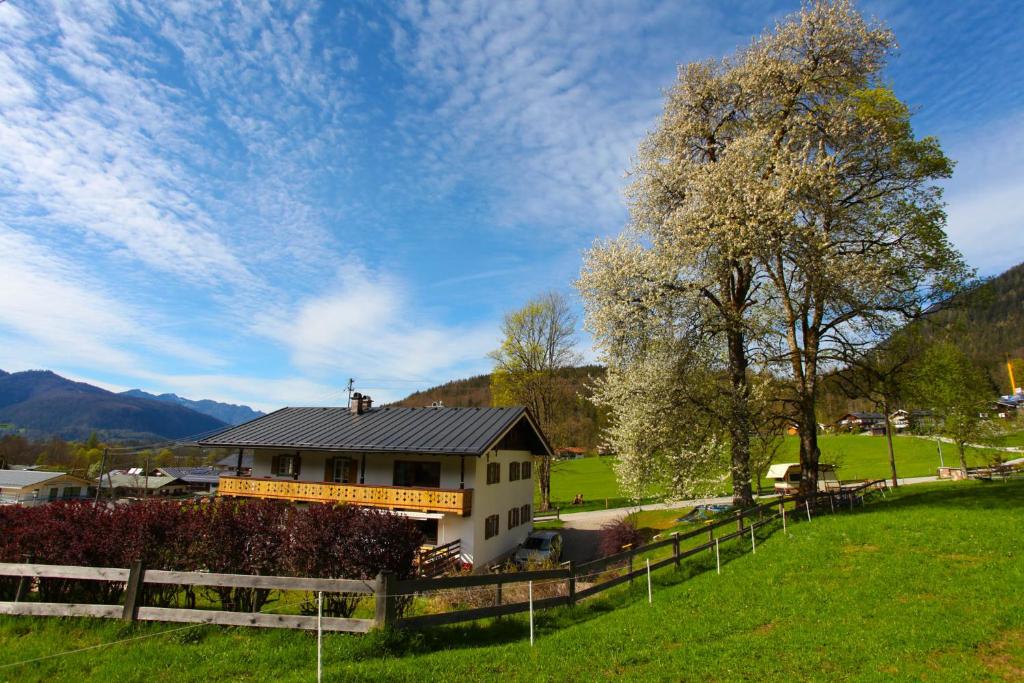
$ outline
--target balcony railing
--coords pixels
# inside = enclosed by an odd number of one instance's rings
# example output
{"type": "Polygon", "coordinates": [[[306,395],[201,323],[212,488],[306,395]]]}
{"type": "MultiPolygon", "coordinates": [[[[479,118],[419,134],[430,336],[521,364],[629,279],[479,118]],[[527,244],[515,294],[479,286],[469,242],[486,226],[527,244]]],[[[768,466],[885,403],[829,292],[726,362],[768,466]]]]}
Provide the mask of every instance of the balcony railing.
{"type": "Polygon", "coordinates": [[[471,514],[472,490],[331,483],[327,482],[313,482],[228,476],[220,476],[218,495],[279,499],[292,501],[348,503],[355,505],[379,508],[451,513],[467,517],[471,514]]]}

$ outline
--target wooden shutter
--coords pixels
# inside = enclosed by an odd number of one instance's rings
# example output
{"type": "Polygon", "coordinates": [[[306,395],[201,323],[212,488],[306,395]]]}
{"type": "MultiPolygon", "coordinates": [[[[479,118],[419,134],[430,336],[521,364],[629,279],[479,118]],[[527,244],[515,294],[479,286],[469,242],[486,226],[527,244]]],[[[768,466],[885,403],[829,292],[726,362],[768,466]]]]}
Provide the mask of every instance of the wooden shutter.
{"type": "Polygon", "coordinates": [[[301,456],[297,453],[293,458],[293,466],[292,475],[297,479],[299,475],[301,470],[301,456]]]}
{"type": "Polygon", "coordinates": [[[356,483],[358,480],[358,462],[354,459],[350,459],[348,466],[348,483],[356,483]]]}
{"type": "Polygon", "coordinates": [[[280,459],[281,455],[273,455],[271,463],[271,475],[277,475],[279,471],[280,459]]]}
{"type": "Polygon", "coordinates": [[[325,465],[324,476],[323,481],[328,482],[333,481],[334,473],[333,471],[334,467],[334,458],[328,457],[325,460],[325,465]]]}

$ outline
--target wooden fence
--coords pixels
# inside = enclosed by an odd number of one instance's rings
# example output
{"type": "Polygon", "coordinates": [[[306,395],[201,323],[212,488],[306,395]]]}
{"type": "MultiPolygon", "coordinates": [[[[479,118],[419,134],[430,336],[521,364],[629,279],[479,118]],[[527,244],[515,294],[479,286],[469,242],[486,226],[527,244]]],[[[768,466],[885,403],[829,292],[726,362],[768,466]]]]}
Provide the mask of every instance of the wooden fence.
{"type": "Polygon", "coordinates": [[[137,563],[131,569],[7,563],[0,563],[0,576],[20,578],[14,601],[0,601],[0,614],[13,615],[118,618],[130,621],[153,621],[316,630],[317,616],[147,606],[143,604],[146,585],[241,588],[350,594],[374,596],[374,618],[323,617],[320,624],[323,631],[364,633],[375,627],[390,626],[416,628],[498,617],[564,605],[569,605],[669,565],[678,566],[683,559],[712,549],[724,542],[746,536],[788,514],[796,521],[806,514],[852,507],[872,491],[884,488],[886,482],[879,480],[805,497],[789,496],[734,512],[687,533],[675,533],[666,538],[582,564],[565,563],[561,568],[506,573],[398,580],[393,574],[382,573],[374,580],[358,580],[246,575],[150,570],[137,563]],[[124,584],[124,604],[88,604],[35,602],[23,600],[35,579],[59,579],[105,581],[124,584]],[[491,605],[401,617],[400,606],[412,597],[493,586],[491,605]],[[524,583],[558,586],[557,595],[529,601],[503,602],[506,585],[524,583]],[[634,566],[637,556],[671,546],[670,555],[638,568],[634,566]],[[683,549],[685,540],[707,536],[705,542],[683,549]]]}

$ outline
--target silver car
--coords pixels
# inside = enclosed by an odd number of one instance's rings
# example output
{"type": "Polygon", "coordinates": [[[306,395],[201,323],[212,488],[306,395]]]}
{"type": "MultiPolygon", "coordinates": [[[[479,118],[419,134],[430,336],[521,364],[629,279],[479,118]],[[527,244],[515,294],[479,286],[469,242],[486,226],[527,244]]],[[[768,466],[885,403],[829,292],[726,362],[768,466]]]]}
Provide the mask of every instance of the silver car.
{"type": "Polygon", "coordinates": [[[562,539],[560,533],[553,531],[538,531],[530,534],[513,555],[513,560],[517,566],[523,567],[530,564],[537,564],[560,561],[562,546],[562,539]]]}

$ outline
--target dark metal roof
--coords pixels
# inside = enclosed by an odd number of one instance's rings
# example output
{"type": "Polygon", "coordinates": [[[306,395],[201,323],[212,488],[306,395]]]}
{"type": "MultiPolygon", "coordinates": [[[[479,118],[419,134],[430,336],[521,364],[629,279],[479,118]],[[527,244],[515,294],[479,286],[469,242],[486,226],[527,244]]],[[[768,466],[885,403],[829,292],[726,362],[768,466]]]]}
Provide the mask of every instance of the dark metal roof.
{"type": "Polygon", "coordinates": [[[365,452],[395,452],[468,455],[482,455],[522,420],[536,435],[539,448],[534,451],[550,453],[550,448],[525,408],[382,407],[357,415],[344,408],[287,407],[200,440],[200,445],[209,447],[284,448],[365,452]]]}
{"type": "Polygon", "coordinates": [[[217,484],[219,481],[220,472],[217,468],[209,466],[201,467],[162,467],[157,470],[165,475],[176,478],[191,484],[217,484]]]}

